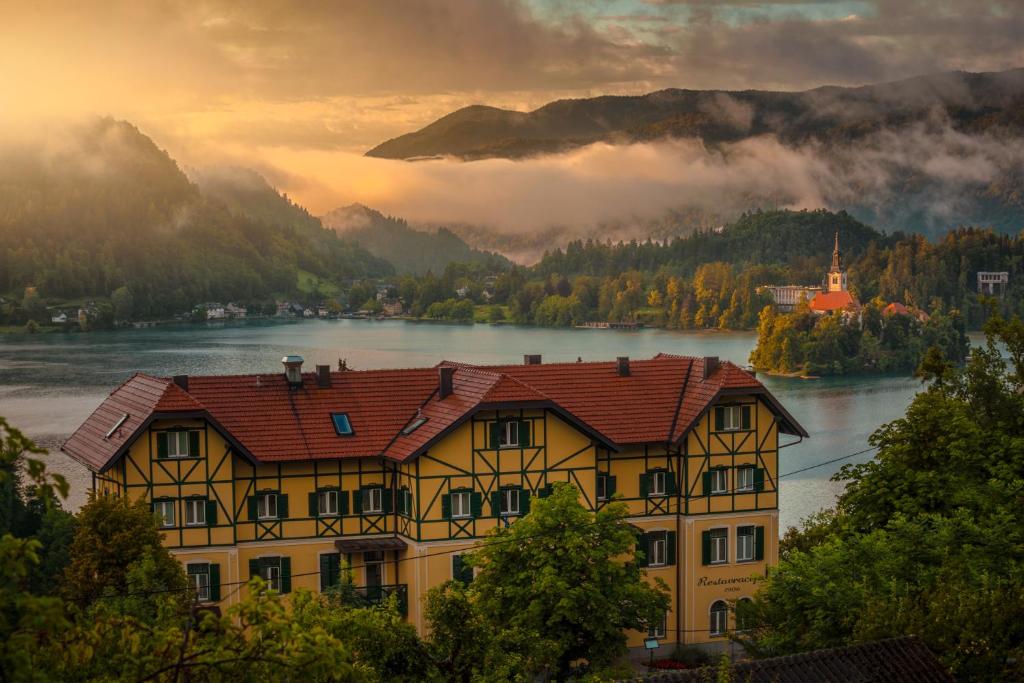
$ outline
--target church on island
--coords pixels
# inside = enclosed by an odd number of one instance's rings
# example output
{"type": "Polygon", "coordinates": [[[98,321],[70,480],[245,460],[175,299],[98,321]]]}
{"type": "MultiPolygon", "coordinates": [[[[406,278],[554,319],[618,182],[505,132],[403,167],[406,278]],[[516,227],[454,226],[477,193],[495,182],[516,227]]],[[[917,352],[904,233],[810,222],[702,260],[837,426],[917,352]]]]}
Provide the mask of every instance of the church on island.
{"type": "Polygon", "coordinates": [[[806,300],[812,312],[819,314],[826,314],[838,311],[854,316],[859,315],[861,304],[849,290],[846,270],[842,261],[842,254],[839,244],[839,235],[836,231],[831,267],[825,276],[821,287],[811,287],[796,285],[769,285],[759,288],[760,291],[769,293],[778,309],[783,312],[792,312],[802,300],[806,300]]]}

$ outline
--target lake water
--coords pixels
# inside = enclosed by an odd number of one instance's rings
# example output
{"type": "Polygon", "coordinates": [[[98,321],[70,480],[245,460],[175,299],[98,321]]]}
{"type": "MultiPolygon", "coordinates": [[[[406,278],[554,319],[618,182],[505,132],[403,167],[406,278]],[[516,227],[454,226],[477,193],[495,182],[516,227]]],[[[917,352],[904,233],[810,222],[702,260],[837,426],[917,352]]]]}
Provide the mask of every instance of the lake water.
{"type": "MultiPolygon", "coordinates": [[[[73,488],[67,505],[75,510],[83,503],[90,478],[85,470],[55,449],[119,383],[136,371],[166,376],[174,374],[224,374],[280,371],[280,357],[296,352],[304,357],[308,369],[317,363],[334,365],[343,357],[353,369],[430,366],[443,359],[480,363],[518,363],[526,353],[542,353],[545,362],[610,359],[623,355],[641,359],[662,352],[700,356],[715,355],[745,366],[756,337],[749,332],[698,332],[547,329],[501,325],[447,325],[398,321],[316,321],[260,322],[219,326],[183,326],[82,334],[0,335],[0,415],[53,451],[48,457],[51,468],[68,476],[73,488]]],[[[779,453],[782,475],[867,448],[869,435],[881,424],[901,416],[921,383],[904,377],[841,378],[806,380],[761,377],[763,382],[805,427],[812,437],[779,453]]],[[[832,504],[841,486],[828,480],[843,463],[866,461],[868,454],[781,478],[781,528],[796,524],[810,513],[832,504]]]]}

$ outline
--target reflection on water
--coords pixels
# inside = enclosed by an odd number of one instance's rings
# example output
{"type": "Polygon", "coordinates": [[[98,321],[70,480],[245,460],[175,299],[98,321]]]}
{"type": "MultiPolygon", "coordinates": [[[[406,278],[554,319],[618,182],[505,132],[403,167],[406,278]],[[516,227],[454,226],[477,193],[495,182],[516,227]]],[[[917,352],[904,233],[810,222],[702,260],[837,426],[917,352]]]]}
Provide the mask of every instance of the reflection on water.
{"type": "MultiPolygon", "coordinates": [[[[282,355],[301,353],[308,366],[317,363],[335,365],[342,357],[354,369],[430,366],[445,358],[475,363],[518,363],[527,353],[542,353],[545,362],[608,359],[621,355],[642,358],[662,352],[701,356],[713,355],[745,365],[755,342],[754,333],[543,329],[505,325],[448,325],[394,321],[317,321],[266,322],[202,327],[188,325],[141,330],[68,334],[0,336],[0,413],[25,432],[54,449],[112,390],[137,370],[158,375],[278,372],[282,355]]],[[[866,448],[868,436],[883,423],[900,416],[920,384],[911,378],[879,377],[812,380],[761,378],[786,407],[808,430],[812,438],[780,452],[782,474],[866,448]]],[[[781,521],[783,529],[831,502],[841,487],[828,479],[844,463],[837,463],[781,479],[781,521]]],[[[73,490],[69,505],[76,509],[82,502],[90,480],[87,471],[58,452],[47,456],[53,467],[70,478],[73,490]]],[[[848,462],[864,461],[868,454],[848,462]]]]}

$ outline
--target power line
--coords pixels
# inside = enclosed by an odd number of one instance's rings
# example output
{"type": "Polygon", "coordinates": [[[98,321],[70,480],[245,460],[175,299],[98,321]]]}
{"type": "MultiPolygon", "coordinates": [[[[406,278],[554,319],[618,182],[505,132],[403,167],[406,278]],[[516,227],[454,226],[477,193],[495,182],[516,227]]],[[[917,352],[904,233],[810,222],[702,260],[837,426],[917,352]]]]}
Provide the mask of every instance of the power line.
{"type": "MultiPolygon", "coordinates": [[[[799,473],[859,456],[877,449],[876,445],[865,449],[786,473],[778,475],[777,479],[789,477],[799,473]]],[[[185,588],[177,588],[101,595],[93,599],[110,599],[124,597],[142,597],[152,595],[191,591],[194,587],[190,586],[185,588]]],[[[601,519],[572,527],[564,527],[521,538],[490,541],[489,545],[494,545],[535,539],[562,532],[572,528],[580,529],[602,523],[601,519]]],[[[387,562],[398,563],[424,559],[436,556],[468,552],[463,548],[456,548],[396,559],[387,562]]],[[[245,585],[250,581],[223,582],[217,585],[221,587],[236,586],[234,590],[218,602],[223,602],[240,590],[241,586],[245,585]]],[[[290,579],[318,575],[322,573],[318,570],[313,572],[304,572],[290,575],[290,579]]],[[[364,568],[369,565],[365,563],[358,565],[348,565],[346,571],[364,568]]],[[[713,497],[708,494],[686,498],[692,501],[713,497]]],[[[697,629],[694,631],[707,631],[707,629],[697,629]]],[[[88,600],[88,598],[79,598],[79,600],[88,600]]],[[[466,540],[473,541],[473,537],[466,540]]]]}

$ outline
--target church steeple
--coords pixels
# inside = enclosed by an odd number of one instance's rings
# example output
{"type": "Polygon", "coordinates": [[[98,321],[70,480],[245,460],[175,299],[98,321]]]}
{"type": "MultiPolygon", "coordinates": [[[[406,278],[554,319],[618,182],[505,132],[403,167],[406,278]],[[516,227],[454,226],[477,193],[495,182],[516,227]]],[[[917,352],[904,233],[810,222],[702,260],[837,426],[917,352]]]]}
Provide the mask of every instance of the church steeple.
{"type": "Polygon", "coordinates": [[[826,292],[834,292],[847,291],[847,276],[842,264],[842,253],[839,246],[839,235],[837,230],[835,234],[834,250],[832,256],[832,265],[826,277],[826,292]]]}
{"type": "Polygon", "coordinates": [[[841,255],[841,251],[839,245],[839,235],[838,230],[835,233],[835,237],[834,248],[832,256],[832,263],[830,272],[842,272],[841,255]]]}

